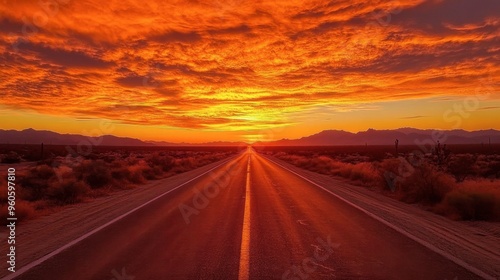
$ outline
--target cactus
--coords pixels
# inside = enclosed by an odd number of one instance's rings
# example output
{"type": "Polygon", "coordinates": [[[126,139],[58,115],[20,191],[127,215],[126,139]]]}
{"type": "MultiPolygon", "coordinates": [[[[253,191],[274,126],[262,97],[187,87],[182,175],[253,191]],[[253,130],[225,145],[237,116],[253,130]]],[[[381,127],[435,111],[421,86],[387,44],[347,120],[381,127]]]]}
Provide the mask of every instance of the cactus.
{"type": "Polygon", "coordinates": [[[438,168],[441,168],[441,166],[448,158],[451,152],[447,147],[445,143],[443,147],[441,147],[441,144],[438,140],[437,143],[435,150],[435,154],[437,157],[437,162],[438,168]]]}
{"type": "Polygon", "coordinates": [[[399,141],[397,138],[395,141],[396,156],[397,158],[399,154],[398,149],[399,145],[399,141]]]}

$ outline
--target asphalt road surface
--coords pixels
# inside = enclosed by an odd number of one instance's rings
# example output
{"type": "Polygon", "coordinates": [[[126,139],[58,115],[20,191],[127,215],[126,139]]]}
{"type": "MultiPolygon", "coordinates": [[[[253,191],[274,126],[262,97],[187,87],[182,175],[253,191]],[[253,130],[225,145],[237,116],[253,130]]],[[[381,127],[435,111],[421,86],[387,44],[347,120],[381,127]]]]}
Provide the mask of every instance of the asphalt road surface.
{"type": "Polygon", "coordinates": [[[116,221],[47,259],[32,265],[30,269],[19,275],[15,279],[71,279],[114,279],[118,280],[167,279],[441,279],[482,279],[474,274],[380,222],[252,150],[248,150],[212,171],[189,182],[116,221]]]}

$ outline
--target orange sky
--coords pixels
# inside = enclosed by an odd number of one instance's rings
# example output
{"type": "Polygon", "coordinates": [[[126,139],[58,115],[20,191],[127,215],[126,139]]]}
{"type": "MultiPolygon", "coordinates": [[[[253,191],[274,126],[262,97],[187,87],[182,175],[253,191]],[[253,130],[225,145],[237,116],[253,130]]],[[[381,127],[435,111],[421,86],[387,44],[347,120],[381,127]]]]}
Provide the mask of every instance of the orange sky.
{"type": "Polygon", "coordinates": [[[302,137],[328,128],[352,131],[405,127],[477,130],[491,128],[500,129],[500,99],[499,88],[500,66],[500,0],[485,0],[315,1],[254,1],[238,0],[144,1],[50,0],[0,1],[0,129],[46,129],[64,133],[107,134],[176,142],[199,142],[220,140],[249,141],[302,137]],[[102,122],[112,124],[103,129],[102,122]]]}

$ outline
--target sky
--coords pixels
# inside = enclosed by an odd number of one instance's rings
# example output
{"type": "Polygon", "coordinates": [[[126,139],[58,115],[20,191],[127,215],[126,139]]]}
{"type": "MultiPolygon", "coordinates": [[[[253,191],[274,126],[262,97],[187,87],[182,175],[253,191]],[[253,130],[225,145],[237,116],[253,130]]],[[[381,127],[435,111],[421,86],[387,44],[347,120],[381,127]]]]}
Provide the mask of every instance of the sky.
{"type": "Polygon", "coordinates": [[[302,137],[328,129],[338,129],[354,132],[370,129],[392,129],[403,127],[430,129],[500,129],[500,39],[500,0],[415,0],[377,1],[343,0],[321,1],[295,0],[278,1],[216,0],[163,1],[31,0],[0,0],[0,129],[19,129],[31,128],[89,135],[111,134],[148,140],[177,142],[242,141],[250,142],[302,137]]]}

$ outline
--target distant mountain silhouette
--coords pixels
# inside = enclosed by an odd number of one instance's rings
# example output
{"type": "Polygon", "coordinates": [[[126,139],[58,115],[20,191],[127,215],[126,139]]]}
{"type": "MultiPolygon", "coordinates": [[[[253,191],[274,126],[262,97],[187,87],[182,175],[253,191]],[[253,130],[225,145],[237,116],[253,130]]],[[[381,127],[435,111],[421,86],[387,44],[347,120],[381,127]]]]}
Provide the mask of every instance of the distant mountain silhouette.
{"type": "Polygon", "coordinates": [[[92,145],[115,146],[149,146],[154,145],[137,139],[125,137],[119,137],[111,135],[105,135],[98,137],[92,137],[75,134],[61,134],[51,131],[28,129],[20,131],[12,130],[0,130],[0,143],[5,144],[40,144],[40,143],[56,145],[75,145],[89,143],[92,145]]]}
{"type": "MultiPolygon", "coordinates": [[[[411,128],[402,128],[394,130],[377,130],[371,129],[357,133],[353,133],[340,130],[326,130],[313,135],[296,139],[284,139],[276,141],[266,142],[257,142],[252,145],[293,146],[319,146],[342,145],[393,145],[395,140],[398,139],[400,145],[414,145],[418,141],[433,141],[433,135],[437,135],[438,139],[443,139],[443,134],[446,139],[440,141],[444,144],[487,144],[491,139],[491,143],[500,143],[500,131],[490,129],[470,132],[463,130],[450,130],[446,131],[432,130],[423,130],[411,128]]],[[[21,131],[0,129],[0,144],[38,144],[42,143],[56,145],[77,145],[81,143],[91,143],[92,145],[115,146],[234,146],[248,145],[242,142],[223,142],[225,141],[191,144],[193,143],[175,143],[159,141],[143,141],[135,138],[121,137],[110,135],[106,135],[98,137],[92,137],[75,134],[61,134],[50,131],[27,129],[21,131]]]]}
{"type": "Polygon", "coordinates": [[[201,146],[246,146],[244,147],[248,146],[248,144],[244,142],[236,142],[218,141],[212,141],[214,142],[198,143],[194,144],[190,144],[190,145],[201,146]]]}
{"type": "Polygon", "coordinates": [[[238,142],[214,142],[194,144],[186,143],[175,143],[160,141],[143,141],[135,138],[121,137],[110,135],[105,135],[98,137],[92,137],[76,134],[60,134],[55,132],[42,130],[26,129],[21,131],[13,130],[0,130],[0,144],[38,144],[42,143],[50,145],[75,145],[82,144],[87,145],[89,142],[91,145],[114,146],[234,146],[247,145],[246,143],[238,142]]]}
{"type": "Polygon", "coordinates": [[[398,139],[400,145],[413,145],[424,142],[440,140],[442,144],[479,144],[483,143],[487,144],[491,139],[491,143],[500,143],[500,131],[494,130],[485,130],[468,132],[464,130],[423,130],[411,128],[402,128],[393,130],[377,130],[371,129],[355,133],[348,132],[341,130],[326,130],[313,135],[296,139],[284,139],[276,141],[266,142],[257,142],[252,145],[291,146],[319,146],[342,145],[393,145],[395,140],[398,139]]]}
{"type": "Polygon", "coordinates": [[[249,144],[242,142],[237,142],[217,141],[212,142],[196,143],[185,143],[187,142],[176,143],[161,141],[147,141],[147,143],[149,143],[153,144],[157,146],[246,146],[249,144]]]}

